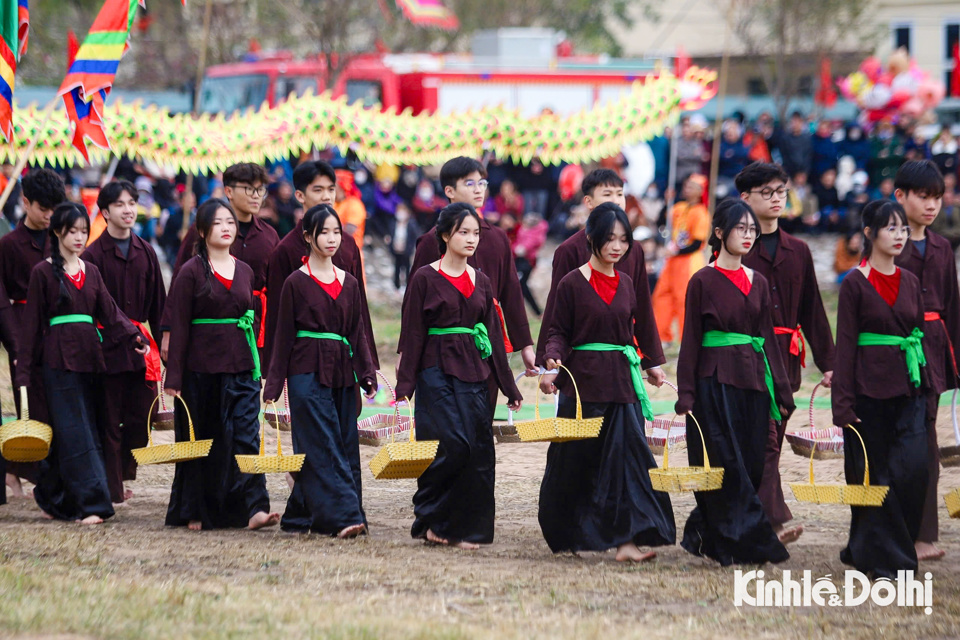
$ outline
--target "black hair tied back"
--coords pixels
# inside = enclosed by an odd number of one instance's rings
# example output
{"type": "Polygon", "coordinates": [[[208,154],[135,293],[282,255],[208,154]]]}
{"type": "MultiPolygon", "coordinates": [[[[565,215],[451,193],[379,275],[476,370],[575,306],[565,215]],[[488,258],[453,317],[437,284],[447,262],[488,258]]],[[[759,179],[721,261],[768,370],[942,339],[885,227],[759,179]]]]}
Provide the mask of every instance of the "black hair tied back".
{"type": "Polygon", "coordinates": [[[472,205],[465,203],[452,203],[440,211],[436,225],[436,236],[441,256],[446,253],[446,243],[442,237],[446,235],[451,235],[458,230],[467,216],[472,216],[480,226],[480,218],[475,209],[472,205]]]}
{"type": "Polygon", "coordinates": [[[604,202],[593,209],[588,216],[585,227],[585,233],[592,254],[599,257],[603,247],[614,233],[617,221],[621,224],[627,237],[627,247],[621,259],[622,260],[628,255],[632,247],[632,229],[627,216],[623,209],[613,202],[604,202]]]}
{"type": "Polygon", "coordinates": [[[88,212],[81,206],[72,202],[65,202],[56,206],[52,215],[48,232],[49,236],[50,255],[54,273],[59,283],[59,292],[56,304],[56,310],[61,310],[72,301],[71,294],[67,286],[65,272],[65,259],[60,249],[60,240],[57,234],[64,235],[74,227],[81,219],[86,226],[88,233],[90,228],[88,212]]]}

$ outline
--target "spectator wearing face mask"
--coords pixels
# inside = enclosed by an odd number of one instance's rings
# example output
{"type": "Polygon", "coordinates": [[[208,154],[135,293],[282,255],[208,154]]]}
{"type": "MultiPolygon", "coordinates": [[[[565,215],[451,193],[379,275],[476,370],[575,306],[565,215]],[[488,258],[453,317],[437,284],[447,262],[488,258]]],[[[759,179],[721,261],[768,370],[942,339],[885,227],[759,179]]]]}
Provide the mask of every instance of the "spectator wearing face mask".
{"type": "Polygon", "coordinates": [[[422,178],[418,184],[415,194],[411,203],[414,216],[418,224],[421,229],[429,229],[433,227],[435,223],[438,211],[446,206],[447,202],[444,198],[437,194],[434,184],[428,178],[422,178]]]}

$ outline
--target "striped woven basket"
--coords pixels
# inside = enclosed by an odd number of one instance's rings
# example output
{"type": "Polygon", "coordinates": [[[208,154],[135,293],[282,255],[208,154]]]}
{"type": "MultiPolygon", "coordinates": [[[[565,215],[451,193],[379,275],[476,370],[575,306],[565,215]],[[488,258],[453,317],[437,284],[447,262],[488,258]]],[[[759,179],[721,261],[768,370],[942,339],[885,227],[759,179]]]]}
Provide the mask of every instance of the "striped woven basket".
{"type": "MultiPolygon", "coordinates": [[[[184,462],[208,456],[213,439],[196,440],[192,419],[189,409],[181,396],[177,395],[175,399],[180,400],[187,415],[190,440],[160,445],[153,445],[151,418],[148,418],[147,428],[148,434],[148,446],[131,450],[138,465],[161,464],[184,462]]],[[[148,415],[152,416],[154,407],[160,398],[154,400],[148,415]]]]}
{"type": "Polygon", "coordinates": [[[48,454],[53,435],[52,428],[44,423],[30,419],[26,387],[21,387],[19,391],[22,418],[0,426],[0,454],[4,459],[14,462],[35,462],[45,459],[48,454]]]}
{"type": "Polygon", "coordinates": [[[662,468],[650,468],[649,473],[652,486],[655,490],[669,492],[703,492],[721,489],[724,473],[724,469],[720,467],[711,467],[701,427],[693,414],[689,413],[700,433],[703,450],[704,466],[669,467],[669,444],[665,443],[662,468]]]}
{"type": "Polygon", "coordinates": [[[412,418],[401,416],[397,404],[395,391],[385,375],[378,370],[376,374],[384,383],[393,398],[394,408],[394,414],[380,413],[358,421],[357,426],[360,445],[375,446],[379,447],[393,441],[393,437],[411,430],[412,418]]]}
{"type": "MultiPolygon", "coordinates": [[[[645,424],[645,435],[647,444],[651,452],[655,455],[662,455],[666,446],[676,447],[685,443],[686,439],[686,422],[676,416],[672,419],[668,417],[660,416],[645,424]]],[[[677,392],[678,386],[664,379],[663,383],[677,392]]]]}
{"type": "Polygon", "coordinates": [[[844,504],[854,506],[881,506],[889,490],[887,486],[870,485],[869,466],[865,445],[858,431],[849,424],[847,428],[851,429],[857,436],[864,450],[865,459],[864,484],[860,485],[850,485],[816,484],[814,477],[814,456],[811,452],[809,466],[810,483],[791,483],[790,487],[798,501],[820,504],[844,504]]]}
{"type": "Polygon", "coordinates": [[[560,368],[566,371],[574,386],[576,402],[576,418],[563,418],[558,416],[553,418],[541,418],[539,411],[539,393],[535,405],[535,419],[530,421],[522,421],[514,424],[521,441],[526,442],[564,442],[598,437],[603,424],[603,417],[583,418],[581,400],[577,386],[571,372],[564,366],[560,364],[560,368]]]}
{"type": "MultiPolygon", "coordinates": [[[[265,426],[267,421],[265,419],[261,422],[260,445],[259,455],[252,455],[236,454],[235,458],[240,471],[247,474],[262,474],[291,472],[292,473],[300,471],[305,460],[305,454],[283,455],[280,429],[277,427],[277,455],[265,455],[265,426]]],[[[276,403],[270,402],[273,407],[276,412],[276,403]]]]}
{"type": "Polygon", "coordinates": [[[785,437],[794,453],[805,458],[812,456],[816,459],[843,459],[844,455],[842,428],[834,426],[824,429],[816,429],[814,418],[814,402],[817,391],[823,384],[819,383],[812,390],[809,407],[809,420],[810,430],[785,433],[785,437]]]}
{"type": "Polygon", "coordinates": [[[436,456],[439,444],[439,440],[419,441],[415,439],[415,425],[412,406],[407,399],[411,425],[408,442],[391,442],[382,447],[376,455],[370,462],[370,468],[375,479],[417,479],[432,463],[436,456]]]}
{"type": "Polygon", "coordinates": [[[175,425],[173,405],[168,407],[165,402],[164,385],[165,381],[166,371],[164,370],[162,374],[158,390],[159,403],[154,409],[152,415],[152,425],[154,430],[173,430],[175,425]]]}
{"type": "Polygon", "coordinates": [[[289,402],[287,384],[285,380],[283,389],[284,409],[278,409],[275,403],[271,403],[264,409],[264,419],[272,426],[276,429],[283,431],[290,431],[292,419],[289,407],[289,402]]]}

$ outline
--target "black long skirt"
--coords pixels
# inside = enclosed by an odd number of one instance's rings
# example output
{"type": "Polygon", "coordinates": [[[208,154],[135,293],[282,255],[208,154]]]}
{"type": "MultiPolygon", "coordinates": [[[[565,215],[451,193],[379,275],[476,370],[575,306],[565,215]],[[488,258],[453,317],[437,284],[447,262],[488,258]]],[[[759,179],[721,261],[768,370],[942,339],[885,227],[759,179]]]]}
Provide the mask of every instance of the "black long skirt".
{"type": "Polygon", "coordinates": [[[95,515],[105,519],[114,515],[108,484],[101,445],[96,424],[95,392],[96,374],[73,372],[43,367],[47,412],[53,432],[51,447],[48,457],[40,463],[38,480],[34,492],[35,501],[43,511],[56,519],[76,520],[95,515]]]}
{"type": "MultiPolygon", "coordinates": [[[[928,480],[926,430],[926,399],[922,396],[880,400],[857,396],[855,411],[862,424],[855,426],[863,438],[869,460],[871,485],[890,486],[882,507],[851,507],[850,535],[847,547],[841,551],[840,560],[860,571],[879,577],[895,578],[898,570],[917,570],[918,562],[914,545],[920,529],[928,480]]],[[[864,453],[859,440],[852,430],[844,429],[845,475],[847,484],[862,484],[864,476],[864,453]]]]}
{"type": "Polygon", "coordinates": [[[354,386],[334,389],[320,385],[316,373],[290,376],[287,381],[292,424],[293,449],[297,454],[307,454],[302,469],[298,474],[281,521],[281,528],[286,531],[312,532],[334,536],[345,528],[366,522],[362,504],[361,468],[357,425],[356,396],[354,386]]]}
{"type": "MultiPolygon", "coordinates": [[[[201,521],[203,529],[246,527],[251,517],[259,512],[269,512],[270,503],[263,475],[241,473],[233,455],[238,454],[253,455],[259,453],[259,437],[260,385],[249,373],[235,374],[205,374],[189,372],[184,377],[182,395],[192,415],[197,439],[214,439],[208,457],[177,464],[165,524],[169,526],[185,526],[191,521],[201,521]]],[[[177,402],[175,410],[175,433],[178,441],[188,439],[188,423],[181,403],[177,402]]]]}
{"type": "MultiPolygon", "coordinates": [[[[687,520],[681,546],[692,554],[710,558],[724,565],[781,562],[789,558],[789,554],[775,533],[758,496],[764,470],[765,450],[769,429],[770,396],[765,392],[741,389],[718,382],[715,377],[697,379],[693,412],[703,430],[711,466],[724,468],[723,484],[719,490],[695,493],[696,506],[687,520]]],[[[692,419],[687,417],[687,445],[690,464],[697,467],[703,465],[703,450],[701,437],[692,419]]]]}
{"type": "Polygon", "coordinates": [[[493,433],[489,421],[489,396],[486,382],[468,383],[443,373],[437,366],[419,372],[417,381],[415,414],[417,438],[421,440],[440,440],[437,457],[418,480],[418,489],[413,498],[415,518],[411,532],[413,538],[425,538],[428,529],[438,536],[452,542],[463,541],[487,545],[493,541],[495,509],[494,491],[495,475],[495,454],[493,433]]]}
{"type": "MultiPolygon", "coordinates": [[[[565,551],[603,551],[631,542],[639,546],[675,545],[676,528],[669,494],[652,489],[649,473],[657,464],[646,443],[643,415],[639,404],[583,403],[583,417],[604,416],[604,422],[598,438],[550,444],[539,500],[539,522],[546,542],[554,553],[565,551]]],[[[558,415],[569,418],[575,416],[575,399],[561,395],[558,415]]]]}

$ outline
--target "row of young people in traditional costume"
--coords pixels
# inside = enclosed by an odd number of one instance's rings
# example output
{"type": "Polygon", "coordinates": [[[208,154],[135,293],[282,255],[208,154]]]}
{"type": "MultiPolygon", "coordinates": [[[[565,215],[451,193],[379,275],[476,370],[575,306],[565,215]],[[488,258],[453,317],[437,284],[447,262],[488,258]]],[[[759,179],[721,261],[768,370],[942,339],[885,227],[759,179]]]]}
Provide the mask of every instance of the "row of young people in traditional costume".
{"type": "MultiPolygon", "coordinates": [[[[832,346],[807,247],[776,228],[776,205],[785,198],[783,171],[772,165],[753,165],[739,177],[744,201],[763,212],[757,224],[765,231],[759,251],[751,254],[750,230],[731,252],[729,238],[757,214],[738,202],[718,208],[715,227],[716,264],[693,278],[687,300],[690,319],[679,364],[680,413],[700,404],[709,449],[720,462],[733,464],[723,491],[701,495],[684,537],[685,548],[725,563],[783,559],[783,546],[802,531],[782,527],[789,518],[776,472],[785,414],[792,410],[790,387],[799,387],[798,326],[803,326],[828,385],[832,346]],[[777,396],[763,427],[740,442],[742,428],[734,429],[748,403],[725,397],[738,390],[777,396]],[[779,350],[756,348],[757,342],[713,346],[717,331],[773,341],[778,332],[793,380],[788,379],[779,350]],[[719,274],[744,292],[747,309],[729,309],[731,300],[701,282],[719,274]],[[749,272],[729,268],[741,254],[769,269],[772,286],[749,272]],[[755,517],[731,517],[731,502],[755,517]],[[769,355],[773,384],[766,381],[763,354],[769,355]],[[750,452],[747,463],[729,455],[738,449],[750,452]],[[757,372],[742,365],[755,359],[757,372]]],[[[541,524],[553,551],[618,548],[620,559],[645,559],[638,546],[673,543],[673,521],[667,498],[651,491],[646,471],[654,464],[642,436],[642,417],[650,417],[638,371],[645,367],[650,383],[661,384],[663,358],[649,302],[642,252],[627,236],[628,225],[618,206],[599,203],[622,199],[622,181],[601,170],[584,180],[585,202],[595,209],[587,228],[557,249],[539,360],[550,367],[565,359],[579,381],[587,413],[609,414],[599,440],[551,446],[541,497],[541,524]],[[588,486],[616,492],[599,504],[631,503],[637,508],[604,513],[588,486]],[[629,466],[601,464],[614,451],[634,450],[629,466]],[[609,370],[623,371],[611,386],[609,370]],[[576,468],[587,477],[573,483],[576,468]]],[[[422,437],[442,440],[437,460],[420,479],[415,497],[414,536],[468,547],[492,541],[494,460],[490,429],[496,384],[516,409],[522,400],[507,369],[498,309],[502,307],[509,334],[520,345],[527,374],[536,374],[529,335],[509,258],[498,255],[496,228],[486,227],[470,205],[481,204],[485,185],[480,164],[462,157],[445,165],[444,192],[459,204],[445,210],[436,229],[419,239],[417,263],[431,268],[415,271],[404,303],[398,372],[400,398],[420,391],[416,417],[422,437]]],[[[238,226],[244,243],[258,221],[251,215],[244,224],[225,202],[212,202],[198,214],[199,251],[181,286],[179,274],[170,292],[178,323],[170,344],[168,391],[182,391],[223,445],[206,461],[179,465],[167,523],[210,527],[243,525],[274,524],[262,480],[229,472],[231,454],[256,451],[256,417],[259,407],[254,384],[258,344],[252,292],[257,290],[256,270],[230,256],[238,226]],[[225,299],[203,307],[215,293],[225,299]]],[[[291,496],[289,529],[353,535],[364,527],[355,441],[356,393],[336,394],[351,386],[342,368],[349,359],[361,385],[371,394],[376,357],[360,280],[335,267],[343,241],[334,211],[311,205],[302,225],[290,235],[291,254],[299,252],[304,266],[286,278],[272,273],[281,251],[270,252],[269,280],[284,280],[277,314],[266,313],[277,321],[277,354],[263,397],[274,401],[287,378],[294,422],[323,426],[324,439],[296,444],[327,467],[340,467],[339,491],[356,497],[345,521],[323,515],[336,511],[322,496],[339,495],[326,478],[306,467],[291,496]],[[332,301],[358,299],[333,327],[331,308],[300,318],[312,297],[328,304],[332,301]]],[[[299,199],[333,190],[335,177],[322,163],[312,163],[313,180],[297,186],[299,199]]],[[[937,200],[937,184],[902,184],[903,199],[937,200]]],[[[255,204],[263,179],[224,180],[255,204]]],[[[955,319],[936,319],[930,310],[931,329],[940,329],[944,347],[955,319]]],[[[939,278],[945,300],[956,302],[956,276],[939,278]]],[[[542,384],[563,391],[570,383],[562,377],[542,384]]],[[[572,414],[572,397],[564,392],[560,411],[572,414]]],[[[953,304],[927,302],[948,317],[953,304]]],[[[62,243],[68,228],[55,227],[52,233],[62,243]]],[[[68,255],[64,276],[75,275],[68,255]]]]}

